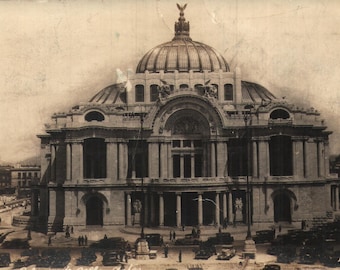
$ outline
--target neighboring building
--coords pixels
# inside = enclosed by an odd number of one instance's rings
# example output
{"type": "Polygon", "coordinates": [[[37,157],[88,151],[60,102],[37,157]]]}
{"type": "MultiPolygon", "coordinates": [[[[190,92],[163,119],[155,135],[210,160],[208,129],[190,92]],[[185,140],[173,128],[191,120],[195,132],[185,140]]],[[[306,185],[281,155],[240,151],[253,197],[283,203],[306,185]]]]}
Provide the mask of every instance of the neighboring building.
{"type": "Polygon", "coordinates": [[[19,197],[23,197],[22,196],[26,197],[31,195],[31,184],[34,182],[39,182],[40,176],[40,170],[41,170],[40,166],[34,165],[19,165],[19,166],[12,167],[10,171],[11,179],[12,184],[11,182],[12,187],[16,189],[19,197]]]}
{"type": "Polygon", "coordinates": [[[11,188],[11,171],[12,167],[10,166],[0,166],[0,194],[3,194],[14,193],[14,189],[11,188]]]}
{"type": "Polygon", "coordinates": [[[46,134],[38,136],[41,140],[41,182],[34,186],[32,196],[32,218],[37,218],[37,226],[56,231],[67,225],[78,227],[93,225],[101,226],[122,225],[169,226],[218,225],[225,221],[247,223],[246,202],[247,178],[251,185],[251,218],[253,223],[298,222],[315,219],[330,220],[339,208],[339,180],[329,174],[329,133],[317,110],[301,108],[276,97],[261,85],[243,80],[239,69],[231,71],[225,58],[210,46],[192,40],[189,35],[189,23],[185,21],[182,7],[179,20],[175,24],[175,37],[170,41],[155,47],[145,54],[137,65],[136,73],[130,76],[128,82],[109,86],[99,92],[88,102],[74,107],[67,113],[53,114],[51,123],[46,125],[46,134]]]}

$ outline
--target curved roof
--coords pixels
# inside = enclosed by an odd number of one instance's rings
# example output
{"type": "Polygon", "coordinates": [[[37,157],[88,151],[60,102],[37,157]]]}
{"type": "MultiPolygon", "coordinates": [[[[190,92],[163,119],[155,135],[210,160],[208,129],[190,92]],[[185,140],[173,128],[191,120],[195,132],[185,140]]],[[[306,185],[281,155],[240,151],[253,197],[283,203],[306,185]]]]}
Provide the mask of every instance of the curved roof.
{"type": "Polygon", "coordinates": [[[178,5],[180,12],[180,16],[177,23],[175,21],[175,37],[170,41],[157,46],[144,55],[137,66],[136,73],[143,73],[146,71],[153,73],[162,71],[167,72],[173,72],[176,70],[179,72],[188,72],[191,70],[195,72],[210,71],[217,71],[221,70],[225,72],[231,71],[227,62],[220,53],[219,53],[213,48],[205,44],[198,42],[192,40],[189,35],[189,22],[185,22],[184,14],[183,12],[186,6],[182,7],[178,5]]]}
{"type": "Polygon", "coordinates": [[[242,99],[243,102],[249,102],[254,103],[252,102],[270,101],[277,98],[271,93],[271,92],[264,87],[256,83],[245,81],[241,81],[241,85],[242,99]]]}

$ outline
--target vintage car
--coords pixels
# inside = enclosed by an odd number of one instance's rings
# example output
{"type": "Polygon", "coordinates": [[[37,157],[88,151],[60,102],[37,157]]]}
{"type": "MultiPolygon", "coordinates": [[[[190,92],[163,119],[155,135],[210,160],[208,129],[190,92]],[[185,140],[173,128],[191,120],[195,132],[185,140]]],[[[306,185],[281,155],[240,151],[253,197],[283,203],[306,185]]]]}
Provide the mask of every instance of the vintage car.
{"type": "Polygon", "coordinates": [[[263,243],[268,243],[274,240],[275,238],[275,231],[273,230],[259,230],[261,231],[256,231],[256,233],[254,237],[253,235],[253,240],[254,240],[256,244],[263,243]]]}
{"type": "Polygon", "coordinates": [[[191,234],[186,234],[184,238],[180,238],[176,239],[175,244],[176,245],[198,245],[200,244],[200,240],[196,238],[191,234]]]}
{"type": "Polygon", "coordinates": [[[279,270],[281,269],[280,265],[274,264],[268,264],[264,266],[263,270],[279,270]]]}
{"type": "Polygon", "coordinates": [[[223,232],[225,233],[216,233],[216,236],[212,237],[209,237],[207,241],[208,242],[215,245],[224,244],[232,244],[234,241],[233,235],[232,237],[231,234],[227,232],[223,232]]]}
{"type": "Polygon", "coordinates": [[[221,252],[217,255],[217,260],[229,260],[235,256],[236,254],[236,249],[231,245],[228,247],[226,247],[222,248],[221,252]]]}
{"type": "Polygon", "coordinates": [[[106,251],[103,255],[103,257],[102,262],[103,266],[118,266],[120,265],[119,256],[117,252],[115,251],[106,251]]]}
{"type": "Polygon", "coordinates": [[[9,253],[0,253],[0,267],[8,267],[11,262],[10,255],[9,253]]]}
{"type": "Polygon", "coordinates": [[[208,251],[204,249],[202,249],[198,250],[195,254],[194,260],[195,259],[201,259],[206,260],[210,258],[211,257],[211,253],[208,251]]]}

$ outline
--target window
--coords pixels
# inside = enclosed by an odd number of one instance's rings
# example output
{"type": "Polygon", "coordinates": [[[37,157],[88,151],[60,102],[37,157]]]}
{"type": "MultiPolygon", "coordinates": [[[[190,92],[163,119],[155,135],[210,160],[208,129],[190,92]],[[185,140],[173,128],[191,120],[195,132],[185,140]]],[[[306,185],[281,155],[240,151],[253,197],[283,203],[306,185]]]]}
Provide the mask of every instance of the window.
{"type": "Polygon", "coordinates": [[[233,99],[233,85],[231,84],[225,84],[224,87],[224,100],[228,101],[232,101],[233,99]]]}
{"type": "Polygon", "coordinates": [[[273,176],[288,176],[293,175],[293,169],[292,146],[292,142],[290,136],[275,136],[271,138],[269,143],[270,157],[270,174],[273,176]]]}
{"type": "Polygon", "coordinates": [[[138,102],[144,102],[144,85],[136,85],[135,88],[135,101],[138,102]]]}
{"type": "Polygon", "coordinates": [[[84,178],[106,178],[106,144],[104,139],[96,138],[92,138],[84,140],[84,152],[83,156],[84,168],[84,178]]]}
{"type": "Polygon", "coordinates": [[[285,110],[281,109],[278,109],[271,112],[270,117],[272,119],[289,119],[290,117],[289,113],[285,110]]]}
{"type": "Polygon", "coordinates": [[[89,122],[94,121],[103,121],[105,119],[103,114],[102,113],[95,111],[94,111],[87,113],[85,116],[85,120],[89,122]]]}
{"type": "Polygon", "coordinates": [[[181,84],[180,87],[181,90],[184,90],[189,88],[190,87],[186,84],[181,84]]]}
{"type": "Polygon", "coordinates": [[[157,101],[159,95],[158,94],[158,85],[157,85],[154,84],[150,86],[150,101],[152,102],[157,101]]]}
{"type": "Polygon", "coordinates": [[[18,179],[21,179],[21,173],[19,171],[18,175],[18,179]]]}

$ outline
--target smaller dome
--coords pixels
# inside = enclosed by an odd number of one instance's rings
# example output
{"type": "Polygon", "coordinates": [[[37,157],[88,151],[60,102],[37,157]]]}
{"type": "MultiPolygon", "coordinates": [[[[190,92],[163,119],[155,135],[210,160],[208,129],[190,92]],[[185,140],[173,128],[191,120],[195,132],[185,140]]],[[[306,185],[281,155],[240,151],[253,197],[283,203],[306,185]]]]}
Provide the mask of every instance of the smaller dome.
{"type": "Polygon", "coordinates": [[[242,101],[247,102],[253,102],[270,101],[277,98],[271,93],[271,92],[264,87],[256,83],[244,81],[241,81],[242,99],[242,101]]]}
{"type": "Polygon", "coordinates": [[[125,83],[118,83],[108,86],[100,91],[89,100],[90,103],[103,104],[125,104],[126,102],[126,93],[125,91],[126,87],[125,83]]]}

